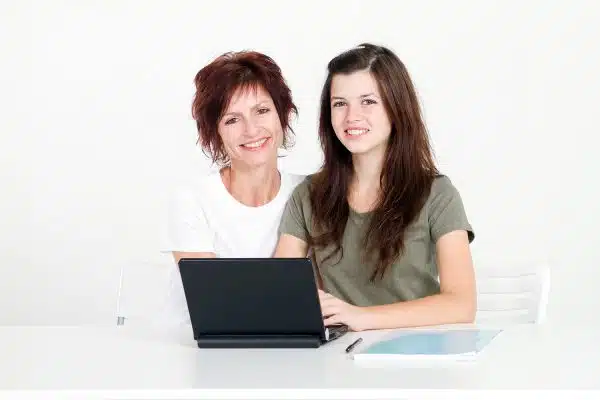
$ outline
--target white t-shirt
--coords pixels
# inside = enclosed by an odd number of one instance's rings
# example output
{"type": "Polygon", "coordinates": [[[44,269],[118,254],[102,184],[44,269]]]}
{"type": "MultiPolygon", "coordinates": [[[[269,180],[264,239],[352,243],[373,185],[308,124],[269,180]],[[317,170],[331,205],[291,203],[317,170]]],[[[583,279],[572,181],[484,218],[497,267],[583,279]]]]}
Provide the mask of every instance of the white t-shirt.
{"type": "MultiPolygon", "coordinates": [[[[222,181],[219,171],[214,171],[200,179],[191,185],[178,188],[172,197],[169,207],[168,226],[166,242],[163,252],[212,252],[221,258],[230,257],[247,258],[272,256],[278,240],[278,229],[284,208],[294,189],[305,177],[301,175],[290,174],[280,171],[281,177],[280,189],[274,199],[263,206],[251,207],[238,202],[227,190],[222,181]]],[[[182,324],[189,324],[189,315],[179,272],[174,262],[167,310],[169,323],[182,324]]]]}

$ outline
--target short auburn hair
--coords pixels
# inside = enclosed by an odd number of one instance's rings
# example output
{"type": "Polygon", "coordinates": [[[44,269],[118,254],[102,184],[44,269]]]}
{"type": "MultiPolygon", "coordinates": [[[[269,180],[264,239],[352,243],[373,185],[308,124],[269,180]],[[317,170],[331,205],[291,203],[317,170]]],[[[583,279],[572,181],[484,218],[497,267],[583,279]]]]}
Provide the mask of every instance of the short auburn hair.
{"type": "Polygon", "coordinates": [[[224,165],[229,162],[229,158],[224,149],[222,141],[218,131],[218,124],[224,113],[234,93],[238,89],[254,88],[261,86],[268,92],[273,101],[283,129],[283,148],[287,149],[291,144],[288,135],[294,133],[290,125],[291,114],[298,115],[298,110],[293,101],[291,91],[282,75],[280,68],[273,59],[261,53],[254,51],[241,51],[239,52],[228,52],[221,55],[200,70],[196,75],[194,79],[196,90],[192,106],[192,115],[196,122],[198,133],[198,141],[205,154],[211,155],[212,161],[224,165]]]}

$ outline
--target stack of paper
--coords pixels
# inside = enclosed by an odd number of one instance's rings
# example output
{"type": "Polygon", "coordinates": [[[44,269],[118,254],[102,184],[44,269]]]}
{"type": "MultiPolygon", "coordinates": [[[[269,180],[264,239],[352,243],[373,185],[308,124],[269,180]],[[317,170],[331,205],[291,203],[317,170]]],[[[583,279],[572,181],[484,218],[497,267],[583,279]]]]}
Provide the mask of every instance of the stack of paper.
{"type": "Polygon", "coordinates": [[[368,347],[364,350],[354,354],[353,359],[358,360],[375,360],[428,359],[473,360],[502,330],[468,329],[452,330],[449,330],[435,330],[429,331],[419,330],[395,332],[388,337],[368,347]]]}

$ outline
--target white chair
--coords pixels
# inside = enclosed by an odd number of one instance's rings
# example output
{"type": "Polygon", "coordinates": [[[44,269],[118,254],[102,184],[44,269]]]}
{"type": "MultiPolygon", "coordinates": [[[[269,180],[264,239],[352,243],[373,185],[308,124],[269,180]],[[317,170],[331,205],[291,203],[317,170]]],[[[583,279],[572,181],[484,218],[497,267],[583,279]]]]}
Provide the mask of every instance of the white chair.
{"type": "Polygon", "coordinates": [[[478,299],[476,319],[476,324],[512,325],[529,323],[538,324],[543,323],[546,317],[546,312],[550,288],[550,268],[545,264],[529,267],[520,268],[508,267],[485,268],[476,270],[477,293],[478,299]]]}
{"type": "Polygon", "coordinates": [[[120,326],[133,324],[139,326],[162,327],[176,324],[185,318],[185,310],[177,310],[179,292],[177,285],[181,285],[179,275],[173,258],[168,254],[161,253],[153,260],[133,260],[124,262],[121,266],[118,286],[116,310],[116,324],[120,326]]]}

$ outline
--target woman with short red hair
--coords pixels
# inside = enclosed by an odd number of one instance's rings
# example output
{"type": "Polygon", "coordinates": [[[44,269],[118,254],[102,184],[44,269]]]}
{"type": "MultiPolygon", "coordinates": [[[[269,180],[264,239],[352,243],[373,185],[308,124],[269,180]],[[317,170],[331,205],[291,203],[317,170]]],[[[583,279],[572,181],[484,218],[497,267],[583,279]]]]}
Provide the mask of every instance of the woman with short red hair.
{"type": "MultiPolygon", "coordinates": [[[[289,89],[278,65],[270,57],[257,52],[245,51],[223,54],[201,69],[195,77],[196,91],[192,106],[192,114],[197,123],[198,141],[204,151],[219,167],[218,171],[198,178],[194,185],[178,189],[174,196],[170,208],[167,252],[172,252],[177,263],[181,258],[228,257],[272,257],[277,241],[279,221],[286,203],[295,186],[305,178],[278,170],[278,148],[289,148],[291,133],[290,118],[298,112],[289,89]]],[[[186,311],[181,317],[189,320],[181,282],[177,279],[180,310],[186,311]]]]}

